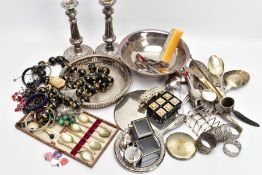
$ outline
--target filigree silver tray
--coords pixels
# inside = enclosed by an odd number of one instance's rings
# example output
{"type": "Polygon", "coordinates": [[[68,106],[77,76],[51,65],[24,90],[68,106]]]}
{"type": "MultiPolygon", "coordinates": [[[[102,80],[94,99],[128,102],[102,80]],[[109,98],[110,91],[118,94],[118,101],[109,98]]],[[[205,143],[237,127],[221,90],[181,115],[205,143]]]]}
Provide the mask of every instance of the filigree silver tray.
{"type": "MultiPolygon", "coordinates": [[[[114,83],[113,85],[108,91],[104,92],[100,92],[96,94],[90,98],[90,102],[86,102],[84,103],[84,107],[97,109],[97,108],[101,108],[109,106],[115,103],[126,93],[130,86],[132,79],[130,69],[120,61],[118,61],[115,57],[102,55],[91,55],[84,57],[81,59],[71,62],[70,65],[72,65],[86,69],[87,69],[88,64],[93,63],[94,63],[99,66],[105,66],[109,68],[110,70],[110,74],[114,79],[114,83]]],[[[60,76],[62,75],[66,68],[64,68],[60,74],[60,76]]]]}

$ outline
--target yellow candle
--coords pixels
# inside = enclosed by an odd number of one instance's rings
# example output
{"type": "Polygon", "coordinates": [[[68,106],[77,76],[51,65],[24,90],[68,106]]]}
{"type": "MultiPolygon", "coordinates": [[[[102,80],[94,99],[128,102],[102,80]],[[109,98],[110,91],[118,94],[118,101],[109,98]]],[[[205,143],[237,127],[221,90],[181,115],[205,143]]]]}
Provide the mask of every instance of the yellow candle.
{"type": "Polygon", "coordinates": [[[178,46],[180,40],[183,34],[183,31],[180,29],[176,28],[171,30],[165,43],[160,55],[161,61],[165,62],[166,63],[170,63],[171,60],[173,55],[176,50],[176,49],[178,46]]]}

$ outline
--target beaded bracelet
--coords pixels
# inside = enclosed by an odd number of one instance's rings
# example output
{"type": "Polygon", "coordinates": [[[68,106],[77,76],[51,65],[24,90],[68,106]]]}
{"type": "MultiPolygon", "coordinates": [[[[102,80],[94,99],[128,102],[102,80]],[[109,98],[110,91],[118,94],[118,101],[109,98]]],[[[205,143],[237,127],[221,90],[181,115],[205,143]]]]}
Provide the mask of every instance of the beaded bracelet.
{"type": "Polygon", "coordinates": [[[42,108],[47,104],[48,100],[48,96],[46,94],[42,93],[37,93],[28,98],[25,104],[25,110],[28,111],[36,111],[42,108]],[[30,106],[33,101],[37,99],[39,99],[39,98],[43,100],[38,104],[34,106],[30,106]]]}

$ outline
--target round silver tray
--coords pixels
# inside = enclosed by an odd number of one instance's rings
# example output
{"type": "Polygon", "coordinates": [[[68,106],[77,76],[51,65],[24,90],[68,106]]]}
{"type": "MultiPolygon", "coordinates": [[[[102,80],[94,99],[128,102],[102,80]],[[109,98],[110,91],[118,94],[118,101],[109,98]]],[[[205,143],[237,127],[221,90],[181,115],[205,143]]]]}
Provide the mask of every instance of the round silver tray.
{"type": "Polygon", "coordinates": [[[132,166],[125,161],[124,162],[123,156],[119,147],[123,130],[117,137],[114,145],[114,149],[115,155],[119,164],[124,168],[129,171],[138,173],[142,173],[146,172],[151,171],[157,168],[163,160],[165,155],[165,145],[163,140],[161,134],[156,131],[155,132],[155,136],[159,143],[160,147],[160,153],[159,157],[154,163],[149,166],[143,167],[136,167],[132,166]]]}
{"type": "MultiPolygon", "coordinates": [[[[100,92],[96,94],[90,98],[90,102],[86,102],[84,103],[84,107],[93,108],[95,109],[109,106],[115,103],[126,93],[130,86],[132,79],[130,69],[120,61],[118,61],[115,57],[111,56],[99,55],[93,54],[95,55],[89,55],[78,60],[71,62],[70,65],[72,65],[86,69],[87,69],[87,65],[91,63],[94,63],[99,66],[105,66],[109,68],[110,70],[110,74],[114,79],[114,83],[113,85],[108,91],[104,92],[100,92]]],[[[64,68],[60,74],[60,76],[62,75],[66,68],[64,68]]]]}
{"type": "Polygon", "coordinates": [[[141,94],[145,92],[145,90],[137,90],[139,91],[134,91],[127,94],[123,96],[121,100],[119,101],[115,107],[114,112],[114,118],[116,123],[119,127],[122,131],[123,130],[126,128],[128,128],[128,124],[132,123],[131,122],[131,121],[146,117],[146,113],[142,113],[138,112],[139,106],[140,104],[138,100],[141,94]]]}
{"type": "Polygon", "coordinates": [[[164,44],[168,36],[169,32],[158,30],[148,29],[150,30],[141,30],[130,34],[123,39],[120,45],[121,51],[121,59],[128,67],[134,71],[143,75],[151,76],[156,77],[171,74],[178,71],[184,67],[189,59],[191,55],[188,47],[185,42],[181,39],[178,46],[178,51],[176,55],[171,62],[169,66],[168,70],[162,73],[151,73],[143,70],[139,70],[134,63],[137,54],[141,54],[142,56],[147,57],[154,60],[159,61],[159,57],[164,44]]]}

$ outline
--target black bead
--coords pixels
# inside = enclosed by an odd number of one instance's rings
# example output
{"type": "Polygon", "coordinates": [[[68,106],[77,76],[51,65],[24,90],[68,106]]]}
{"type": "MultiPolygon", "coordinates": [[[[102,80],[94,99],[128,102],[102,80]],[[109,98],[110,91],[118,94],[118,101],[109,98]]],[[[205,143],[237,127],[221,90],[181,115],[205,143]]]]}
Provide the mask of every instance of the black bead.
{"type": "Polygon", "coordinates": [[[105,75],[109,75],[110,73],[110,69],[106,67],[99,67],[97,71],[99,71],[97,72],[105,75]]]}
{"type": "Polygon", "coordinates": [[[81,107],[82,106],[82,102],[80,100],[76,100],[75,102],[74,100],[75,106],[76,110],[77,109],[81,107]]]}
{"type": "Polygon", "coordinates": [[[25,127],[25,122],[22,122],[21,124],[24,129],[25,127]]]}
{"type": "Polygon", "coordinates": [[[45,67],[46,63],[44,61],[40,61],[39,60],[38,65],[41,66],[45,67]]]}
{"type": "Polygon", "coordinates": [[[19,122],[17,122],[16,125],[17,127],[22,128],[22,124],[19,122]]]}
{"type": "Polygon", "coordinates": [[[55,65],[56,63],[55,57],[50,57],[48,61],[50,64],[51,65],[55,65]]]}
{"type": "Polygon", "coordinates": [[[74,89],[74,82],[72,81],[70,81],[65,85],[69,88],[74,89]]]}
{"type": "Polygon", "coordinates": [[[60,93],[57,95],[58,101],[62,102],[64,100],[65,96],[64,94],[60,93]]]}
{"type": "Polygon", "coordinates": [[[54,134],[51,134],[49,135],[50,139],[54,139],[54,134]]]}
{"type": "Polygon", "coordinates": [[[92,84],[93,82],[93,80],[91,76],[90,75],[86,75],[85,74],[84,79],[87,83],[92,84]]]}
{"type": "Polygon", "coordinates": [[[89,68],[90,73],[92,73],[96,72],[96,68],[97,69],[95,64],[93,63],[92,63],[88,65],[88,70],[89,68]]]}
{"type": "Polygon", "coordinates": [[[69,74],[70,73],[78,72],[77,71],[77,67],[75,66],[72,66],[68,67],[69,74]]]}
{"type": "Polygon", "coordinates": [[[60,64],[64,62],[65,58],[62,56],[57,56],[55,59],[58,64],[60,64]]]}
{"type": "Polygon", "coordinates": [[[50,98],[49,101],[50,103],[58,101],[55,99],[57,98],[50,98]]]}
{"type": "Polygon", "coordinates": [[[70,97],[67,97],[67,95],[64,99],[64,103],[66,106],[70,106],[70,103],[74,100],[70,97]]]}
{"type": "Polygon", "coordinates": [[[80,88],[76,90],[76,96],[79,97],[83,96],[84,92],[84,89],[82,88],[80,88]]]}
{"type": "Polygon", "coordinates": [[[87,96],[82,96],[81,99],[85,102],[90,102],[90,98],[87,96]]]}
{"type": "Polygon", "coordinates": [[[113,77],[109,76],[108,76],[107,80],[108,82],[108,86],[111,87],[113,86],[114,81],[113,77]]]}
{"type": "Polygon", "coordinates": [[[32,71],[32,73],[37,74],[39,70],[39,66],[33,66],[32,71]]]}
{"type": "Polygon", "coordinates": [[[43,80],[44,84],[47,85],[49,84],[50,79],[47,75],[43,80]]]}
{"type": "Polygon", "coordinates": [[[46,71],[44,70],[39,70],[37,73],[38,76],[41,77],[45,77],[46,75],[46,71]]]}
{"type": "Polygon", "coordinates": [[[56,108],[58,104],[55,102],[51,102],[53,103],[49,103],[49,107],[53,109],[55,109],[56,108]]]}
{"type": "Polygon", "coordinates": [[[76,88],[81,87],[84,85],[84,80],[80,78],[81,79],[76,80],[74,86],[75,84],[76,88]]]}
{"type": "Polygon", "coordinates": [[[97,89],[95,88],[96,87],[90,84],[87,84],[85,87],[88,93],[92,95],[97,93],[97,89]]]}
{"type": "Polygon", "coordinates": [[[54,95],[57,95],[59,91],[58,90],[57,88],[53,87],[52,87],[49,92],[54,95]]]}
{"type": "Polygon", "coordinates": [[[101,90],[99,91],[105,92],[106,91],[108,86],[106,82],[102,82],[104,83],[101,83],[99,89],[101,90]]]}
{"type": "Polygon", "coordinates": [[[95,73],[90,75],[91,81],[92,85],[93,84],[97,83],[100,79],[98,78],[100,77],[99,74],[95,73]]]}
{"type": "Polygon", "coordinates": [[[79,76],[81,77],[85,75],[86,74],[86,70],[82,69],[79,69],[78,72],[79,76]]]}
{"type": "Polygon", "coordinates": [[[48,92],[48,88],[44,87],[40,87],[38,90],[39,93],[47,93],[48,92]]]}

